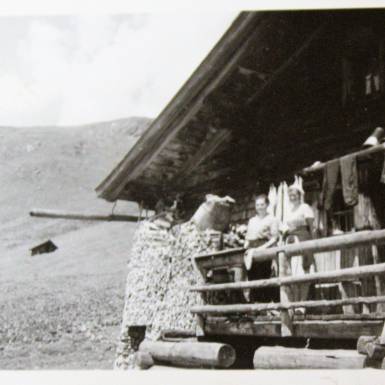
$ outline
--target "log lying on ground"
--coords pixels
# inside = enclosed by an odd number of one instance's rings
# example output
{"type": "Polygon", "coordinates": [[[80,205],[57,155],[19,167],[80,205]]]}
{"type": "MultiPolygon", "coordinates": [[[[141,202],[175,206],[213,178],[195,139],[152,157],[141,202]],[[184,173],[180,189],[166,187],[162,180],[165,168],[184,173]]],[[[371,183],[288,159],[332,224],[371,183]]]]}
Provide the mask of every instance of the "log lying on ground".
{"type": "Polygon", "coordinates": [[[220,343],[202,342],[180,342],[144,341],[140,344],[139,351],[142,352],[148,352],[152,357],[155,363],[172,365],[184,367],[197,368],[228,368],[235,362],[236,354],[232,346],[220,343]]]}
{"type": "Polygon", "coordinates": [[[77,220],[100,221],[113,221],[136,222],[139,220],[139,216],[129,215],[120,215],[116,214],[106,215],[96,215],[92,214],[76,213],[63,211],[40,209],[32,209],[29,214],[34,217],[55,218],[68,219],[77,220]]]}
{"type": "Polygon", "coordinates": [[[151,368],[153,365],[154,367],[154,362],[152,356],[147,352],[136,352],[134,357],[135,361],[135,367],[139,369],[143,369],[143,370],[151,368]]]}
{"type": "Polygon", "coordinates": [[[320,350],[300,348],[289,348],[276,346],[272,347],[264,346],[259,348],[255,352],[253,362],[255,369],[361,369],[367,367],[367,357],[354,350],[320,350]]]}

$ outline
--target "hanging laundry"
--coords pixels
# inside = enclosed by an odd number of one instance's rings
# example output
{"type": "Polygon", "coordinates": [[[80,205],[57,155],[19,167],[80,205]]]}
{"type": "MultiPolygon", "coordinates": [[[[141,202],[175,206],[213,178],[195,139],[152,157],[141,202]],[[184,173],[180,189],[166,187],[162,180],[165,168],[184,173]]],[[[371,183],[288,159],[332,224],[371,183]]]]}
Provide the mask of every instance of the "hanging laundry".
{"type": "Polygon", "coordinates": [[[322,202],[324,207],[327,211],[331,209],[333,202],[333,198],[336,187],[339,174],[339,167],[340,169],[339,159],[330,161],[325,164],[323,180],[322,197],[322,202]]]}
{"type": "Polygon", "coordinates": [[[277,203],[277,190],[274,184],[271,184],[269,190],[268,196],[269,202],[268,212],[274,216],[275,216],[276,209],[277,203]]]}
{"type": "Polygon", "coordinates": [[[358,201],[358,177],[356,157],[355,155],[348,155],[341,158],[340,157],[341,178],[343,197],[346,205],[351,206],[355,206],[358,201]]]}
{"type": "Polygon", "coordinates": [[[354,226],[357,231],[372,229],[377,229],[381,228],[381,227],[372,199],[367,194],[360,193],[358,196],[358,202],[354,209],[354,226]]]}

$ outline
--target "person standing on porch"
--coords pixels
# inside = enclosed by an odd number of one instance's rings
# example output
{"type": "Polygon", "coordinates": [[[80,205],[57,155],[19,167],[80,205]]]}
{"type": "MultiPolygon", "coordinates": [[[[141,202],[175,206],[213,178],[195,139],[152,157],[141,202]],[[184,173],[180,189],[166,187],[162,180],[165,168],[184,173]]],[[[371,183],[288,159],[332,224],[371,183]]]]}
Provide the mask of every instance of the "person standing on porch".
{"type": "MultiPolygon", "coordinates": [[[[275,264],[270,261],[259,262],[252,264],[253,251],[267,248],[273,246],[277,243],[279,235],[278,226],[278,221],[273,215],[268,213],[269,200],[266,194],[261,194],[256,197],[255,202],[256,215],[249,220],[246,237],[245,247],[247,249],[244,260],[247,271],[247,278],[251,280],[269,278],[274,274],[274,268],[275,264]]],[[[251,290],[250,300],[253,302],[269,302],[277,296],[277,292],[276,288],[267,288],[263,290],[251,290]]]]}
{"type": "MultiPolygon", "coordinates": [[[[311,207],[304,202],[304,191],[299,184],[292,184],[288,190],[290,205],[288,213],[283,225],[283,239],[286,244],[295,243],[313,239],[314,227],[314,213],[311,207]]],[[[291,263],[292,275],[296,276],[310,273],[311,269],[315,270],[315,261],[313,253],[303,253],[303,255],[291,257],[291,263]]],[[[293,301],[307,301],[310,284],[302,284],[300,285],[293,285],[293,301]]],[[[297,309],[302,311],[303,313],[305,309],[297,309]]]]}

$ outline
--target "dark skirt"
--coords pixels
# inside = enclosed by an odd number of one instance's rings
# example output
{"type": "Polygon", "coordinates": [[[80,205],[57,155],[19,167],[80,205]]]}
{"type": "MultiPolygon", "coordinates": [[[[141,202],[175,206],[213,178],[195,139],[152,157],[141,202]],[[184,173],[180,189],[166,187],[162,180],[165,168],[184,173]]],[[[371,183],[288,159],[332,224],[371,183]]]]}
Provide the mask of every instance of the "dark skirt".
{"type": "MultiPolygon", "coordinates": [[[[259,303],[257,302],[267,303],[272,301],[277,302],[279,301],[279,287],[265,287],[267,288],[250,289],[250,302],[259,303]]],[[[263,262],[254,263],[249,271],[247,272],[249,281],[252,280],[267,279],[272,277],[272,261],[261,261],[263,262]]],[[[255,248],[261,246],[267,242],[268,242],[268,239],[260,239],[256,240],[249,241],[249,248],[255,248]]]]}

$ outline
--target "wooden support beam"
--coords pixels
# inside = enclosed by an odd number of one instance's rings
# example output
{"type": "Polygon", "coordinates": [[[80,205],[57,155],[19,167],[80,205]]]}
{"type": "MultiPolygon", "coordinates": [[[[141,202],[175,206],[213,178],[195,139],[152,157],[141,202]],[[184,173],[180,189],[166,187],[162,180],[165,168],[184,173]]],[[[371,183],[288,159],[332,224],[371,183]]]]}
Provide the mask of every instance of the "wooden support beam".
{"type": "MultiPolygon", "coordinates": [[[[280,313],[281,323],[281,335],[284,337],[293,335],[293,309],[282,309],[280,313]]],[[[285,277],[291,275],[291,271],[290,260],[284,252],[279,252],[278,257],[279,273],[280,277],[285,277]]],[[[293,295],[291,287],[288,285],[280,285],[280,302],[285,305],[290,304],[293,299],[293,295]]]]}
{"type": "Polygon", "coordinates": [[[277,287],[283,285],[289,285],[305,283],[331,283],[341,281],[346,281],[357,280],[357,278],[369,277],[374,275],[377,276],[385,273],[385,263],[373,265],[367,265],[332,271],[325,271],[316,273],[312,273],[300,276],[282,276],[275,278],[256,280],[240,282],[236,282],[217,284],[200,285],[190,287],[190,291],[200,292],[223,291],[228,290],[251,289],[271,287],[277,287]]]}
{"type": "Polygon", "coordinates": [[[290,348],[278,346],[262,346],[255,351],[253,362],[255,369],[361,369],[366,367],[366,357],[353,350],[345,350],[329,349],[329,350],[297,348],[290,348]]]}
{"type": "MultiPolygon", "coordinates": [[[[345,314],[339,313],[337,314],[294,314],[293,318],[293,322],[306,321],[346,321],[350,320],[373,321],[375,320],[380,321],[385,321],[385,313],[355,314],[345,314]]],[[[250,315],[248,314],[244,316],[237,316],[237,319],[241,322],[251,319],[258,322],[271,322],[280,321],[280,317],[276,315],[271,314],[255,315],[250,315]]],[[[220,316],[216,315],[212,316],[206,316],[206,323],[213,319],[217,321],[225,321],[229,319],[229,317],[225,315],[220,316]]]]}
{"type": "Polygon", "coordinates": [[[30,216],[36,217],[53,218],[67,219],[76,220],[99,221],[115,221],[134,222],[138,222],[140,216],[128,215],[123,215],[113,214],[107,215],[95,214],[91,214],[75,213],[71,212],[54,210],[40,209],[32,209],[30,212],[30,216]]]}
{"type": "Polygon", "coordinates": [[[371,297],[355,297],[343,299],[333,300],[300,301],[287,303],[245,304],[214,305],[205,305],[193,306],[190,311],[194,314],[234,314],[238,313],[242,314],[257,313],[261,311],[272,310],[285,310],[297,308],[316,308],[336,306],[341,306],[353,304],[360,304],[367,303],[365,304],[378,303],[385,303],[385,296],[375,296],[371,297]]]}
{"type": "Polygon", "coordinates": [[[151,355],[155,363],[172,365],[184,367],[201,368],[227,368],[234,364],[236,357],[236,353],[232,346],[226,344],[210,342],[194,342],[190,341],[176,342],[150,341],[144,340],[139,347],[139,352],[146,352],[151,355]]]}
{"type": "MultiPolygon", "coordinates": [[[[309,321],[293,321],[293,337],[329,339],[357,339],[363,335],[377,335],[381,332],[383,321],[379,320],[332,320],[328,321],[313,320],[309,321]]],[[[280,321],[275,321],[263,322],[248,320],[233,320],[229,319],[217,321],[214,318],[206,319],[205,328],[205,336],[233,336],[276,337],[282,337],[281,332],[281,325],[280,321]]]]}
{"type": "Polygon", "coordinates": [[[379,339],[380,344],[385,345],[385,322],[384,322],[381,333],[379,339]]]}
{"type": "MultiPolygon", "coordinates": [[[[385,294],[385,292],[382,281],[378,275],[375,275],[374,278],[375,285],[376,295],[381,295],[385,294]]],[[[379,254],[377,245],[373,245],[371,246],[373,261],[373,263],[378,265],[380,262],[379,254]]],[[[376,307],[376,311],[378,312],[385,311],[385,307],[384,304],[377,304],[376,307]]]]}
{"type": "MultiPolygon", "coordinates": [[[[358,151],[351,153],[350,155],[354,156],[359,160],[366,157],[379,152],[384,152],[385,150],[385,145],[384,143],[368,148],[362,149],[358,151]]],[[[307,167],[300,171],[299,173],[305,175],[321,171],[325,168],[326,162],[322,162],[314,166],[307,167]]],[[[335,158],[337,159],[330,160],[333,161],[337,160],[340,158],[335,158]]]]}
{"type": "Polygon", "coordinates": [[[196,319],[196,337],[199,337],[204,336],[204,327],[205,321],[204,317],[200,314],[197,314],[195,315],[196,319]]]}
{"type": "Polygon", "coordinates": [[[262,87],[257,90],[247,101],[247,105],[249,105],[262,97],[264,93],[276,83],[280,79],[283,74],[285,74],[290,67],[297,63],[302,54],[306,51],[313,42],[323,34],[329,24],[330,23],[326,22],[321,25],[311,34],[309,36],[299,48],[279,67],[262,87]]]}

